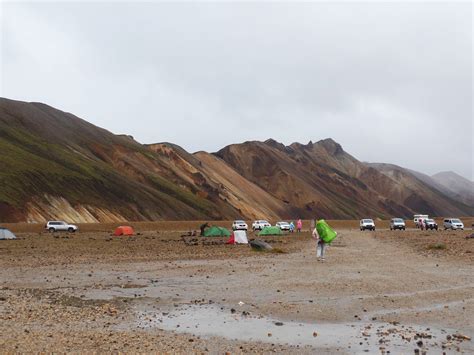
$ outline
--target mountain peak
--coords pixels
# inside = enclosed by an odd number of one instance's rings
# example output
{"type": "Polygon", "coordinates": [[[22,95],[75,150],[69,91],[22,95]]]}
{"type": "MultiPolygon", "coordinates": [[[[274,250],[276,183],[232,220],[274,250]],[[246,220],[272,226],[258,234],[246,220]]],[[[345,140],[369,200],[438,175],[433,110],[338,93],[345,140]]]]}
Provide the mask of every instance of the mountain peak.
{"type": "Polygon", "coordinates": [[[277,141],[271,138],[263,142],[266,144],[270,146],[280,150],[282,151],[286,151],[287,149],[287,148],[284,144],[277,141]]]}
{"type": "Polygon", "coordinates": [[[317,142],[316,145],[319,145],[325,148],[330,154],[337,155],[344,153],[342,146],[331,138],[327,138],[317,142]]]}

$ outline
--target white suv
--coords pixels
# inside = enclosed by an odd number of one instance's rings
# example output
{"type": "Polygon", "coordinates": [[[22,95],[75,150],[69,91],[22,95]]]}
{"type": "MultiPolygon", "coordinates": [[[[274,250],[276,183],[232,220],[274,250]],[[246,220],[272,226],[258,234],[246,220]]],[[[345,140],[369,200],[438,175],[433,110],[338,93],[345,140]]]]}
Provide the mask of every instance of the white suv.
{"type": "Polygon", "coordinates": [[[252,229],[255,231],[256,230],[261,230],[266,227],[270,227],[271,225],[268,221],[264,220],[256,220],[258,221],[254,221],[252,225],[252,229]]]}
{"type": "Polygon", "coordinates": [[[279,230],[286,231],[290,231],[290,227],[291,228],[289,223],[288,222],[280,221],[281,222],[277,222],[275,226],[279,228],[281,229],[279,230]]]}
{"type": "Polygon", "coordinates": [[[398,229],[401,230],[405,230],[406,228],[405,222],[403,219],[399,218],[392,218],[390,222],[390,230],[394,230],[398,229]]]}
{"type": "Polygon", "coordinates": [[[237,220],[233,222],[232,226],[232,230],[236,231],[237,230],[243,230],[247,231],[248,230],[248,226],[245,221],[241,220],[237,220]]]}
{"type": "Polygon", "coordinates": [[[450,229],[454,230],[459,229],[463,230],[464,229],[464,225],[460,219],[456,218],[447,218],[449,219],[444,219],[443,224],[445,231],[446,229],[450,229]]]}
{"type": "Polygon", "coordinates": [[[58,231],[65,231],[72,232],[72,233],[78,230],[78,227],[75,225],[69,224],[63,221],[48,221],[46,225],[45,224],[45,229],[52,233],[58,231]]]}
{"type": "Polygon", "coordinates": [[[360,220],[360,230],[363,231],[367,229],[373,231],[375,231],[375,224],[373,220],[371,219],[364,219],[360,220]]]}

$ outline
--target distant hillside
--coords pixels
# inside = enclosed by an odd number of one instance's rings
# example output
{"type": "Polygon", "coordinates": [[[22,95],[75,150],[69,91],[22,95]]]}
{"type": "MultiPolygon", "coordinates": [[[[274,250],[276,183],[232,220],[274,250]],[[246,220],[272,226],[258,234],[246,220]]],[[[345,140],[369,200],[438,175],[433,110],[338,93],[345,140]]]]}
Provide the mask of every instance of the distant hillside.
{"type": "Polygon", "coordinates": [[[441,172],[432,176],[432,179],[445,188],[451,192],[454,196],[467,204],[474,205],[474,182],[467,179],[453,172],[450,171],[446,172],[441,172]]]}
{"type": "Polygon", "coordinates": [[[430,178],[426,175],[391,164],[373,163],[367,165],[376,169],[390,178],[399,184],[400,188],[395,191],[391,191],[387,190],[387,195],[392,195],[395,193],[408,206],[413,210],[419,212],[428,213],[435,216],[451,215],[455,216],[469,215],[473,215],[474,211],[473,205],[468,205],[448,191],[442,186],[430,178]]]}
{"type": "Polygon", "coordinates": [[[285,219],[303,217],[343,218],[409,216],[415,212],[424,212],[437,215],[474,215],[473,209],[456,198],[460,193],[452,183],[436,181],[430,184],[404,169],[363,164],[343,150],[341,146],[330,139],[305,145],[297,143],[287,146],[272,140],[264,142],[247,142],[226,147],[214,154],[203,152],[191,154],[173,143],[140,144],[129,135],[117,135],[89,123],[73,115],[40,103],[27,103],[0,98],[0,218],[0,222],[42,222],[49,219],[65,219],[72,222],[82,222],[173,219],[178,220],[253,218],[285,219]]]}

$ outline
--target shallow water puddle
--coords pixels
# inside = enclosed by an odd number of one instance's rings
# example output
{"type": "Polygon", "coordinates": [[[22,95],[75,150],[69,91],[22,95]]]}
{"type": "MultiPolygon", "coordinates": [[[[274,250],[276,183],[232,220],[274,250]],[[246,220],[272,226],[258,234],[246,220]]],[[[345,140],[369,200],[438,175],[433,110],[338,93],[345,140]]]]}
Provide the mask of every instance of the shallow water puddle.
{"type": "MultiPolygon", "coordinates": [[[[317,348],[324,348],[345,349],[351,352],[379,352],[386,349],[398,353],[402,351],[413,352],[415,348],[424,349],[440,349],[447,335],[454,333],[447,330],[442,330],[412,325],[395,325],[387,323],[367,323],[363,322],[347,324],[309,323],[304,323],[289,321],[281,321],[270,318],[230,310],[213,305],[187,305],[168,312],[142,310],[138,312],[137,327],[144,329],[158,328],[164,330],[186,333],[204,337],[217,336],[234,340],[251,341],[256,341],[297,346],[311,346],[317,348]]],[[[448,344],[454,351],[461,341],[448,344]]]]}

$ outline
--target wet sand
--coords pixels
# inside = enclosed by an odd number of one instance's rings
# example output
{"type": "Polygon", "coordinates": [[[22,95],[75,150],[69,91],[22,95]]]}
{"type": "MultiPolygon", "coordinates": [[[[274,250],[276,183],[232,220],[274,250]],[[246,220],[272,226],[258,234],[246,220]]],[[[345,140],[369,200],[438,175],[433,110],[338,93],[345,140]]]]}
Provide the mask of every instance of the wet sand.
{"type": "Polygon", "coordinates": [[[325,264],[316,261],[314,244],[308,232],[280,237],[266,237],[279,252],[273,253],[254,252],[247,246],[224,245],[222,238],[208,239],[197,238],[197,245],[187,245],[180,236],[190,228],[177,222],[163,222],[159,225],[139,225],[140,235],[132,237],[112,237],[107,226],[90,226],[75,234],[51,234],[22,230],[15,241],[0,241],[0,351],[147,351],[232,353],[247,352],[369,353],[413,353],[415,349],[431,352],[474,352],[473,342],[467,338],[474,336],[474,239],[466,239],[473,231],[392,231],[361,232],[346,225],[340,225],[340,235],[328,250],[325,264]]]}

